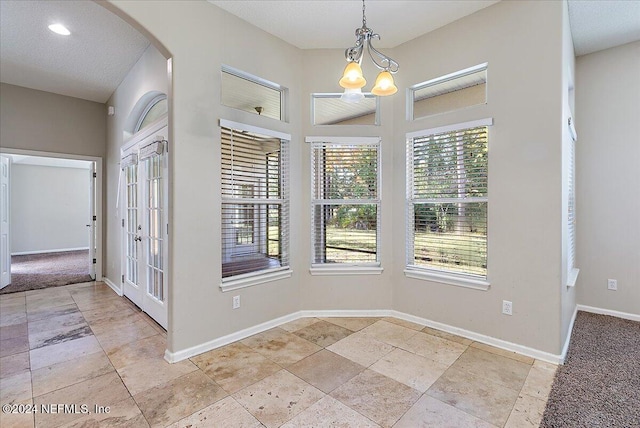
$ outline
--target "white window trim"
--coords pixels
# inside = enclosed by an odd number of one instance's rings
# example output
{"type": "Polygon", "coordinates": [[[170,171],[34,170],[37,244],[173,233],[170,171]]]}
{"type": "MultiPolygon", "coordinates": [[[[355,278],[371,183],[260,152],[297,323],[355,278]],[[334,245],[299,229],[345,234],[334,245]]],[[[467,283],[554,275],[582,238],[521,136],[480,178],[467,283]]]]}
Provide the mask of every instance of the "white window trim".
{"type": "Polygon", "coordinates": [[[472,276],[458,275],[448,272],[442,272],[412,265],[408,265],[404,271],[405,277],[421,280],[435,282],[462,287],[486,291],[490,289],[490,283],[488,280],[480,279],[474,279],[472,276]]]}
{"type": "Polygon", "coordinates": [[[577,268],[573,268],[569,270],[567,280],[567,287],[574,287],[576,284],[577,280],[580,270],[577,268]]]}
{"type": "Polygon", "coordinates": [[[568,126],[570,135],[569,148],[569,176],[567,185],[568,188],[569,198],[573,197],[573,224],[569,224],[567,232],[568,236],[573,236],[573,239],[568,239],[567,270],[567,287],[575,287],[579,273],[579,269],[575,267],[576,261],[576,224],[575,222],[576,208],[575,198],[576,194],[575,190],[576,180],[576,160],[575,156],[577,136],[573,122],[572,117],[569,117],[568,122],[568,126]]]}
{"type": "MultiPolygon", "coordinates": [[[[348,264],[328,264],[312,263],[309,271],[311,275],[380,275],[383,271],[381,257],[381,239],[382,231],[379,224],[378,229],[376,254],[379,261],[372,263],[348,264]]],[[[377,216],[381,217],[382,203],[382,170],[381,155],[382,149],[381,145],[382,141],[382,137],[349,137],[327,136],[309,136],[305,138],[305,143],[322,143],[352,145],[378,145],[377,186],[377,200],[379,212],[377,216]]],[[[328,200],[316,200],[327,203],[334,202],[348,202],[352,204],[358,204],[358,201],[328,200]]],[[[314,226],[312,223],[311,250],[311,254],[314,255],[314,239],[313,232],[314,226]]],[[[313,179],[311,193],[313,194],[313,179]]],[[[311,170],[313,170],[313,165],[311,165],[311,170]]],[[[310,161],[313,163],[313,157],[310,161]]]]}
{"type": "MultiPolygon", "coordinates": [[[[406,277],[416,279],[435,282],[468,288],[487,291],[490,287],[489,276],[489,266],[487,266],[487,274],[486,278],[475,278],[470,274],[458,274],[414,265],[407,262],[404,273],[406,277]]],[[[408,144],[414,138],[428,135],[461,130],[462,129],[493,125],[493,118],[485,118],[477,120],[427,129],[406,133],[405,135],[407,146],[407,156],[414,155],[409,153],[408,144]]],[[[411,199],[409,183],[406,183],[406,197],[405,210],[409,209],[411,199]]],[[[406,237],[406,257],[409,258],[409,246],[411,244],[406,237]]],[[[408,230],[409,226],[407,223],[404,230],[408,230]]],[[[405,211],[405,218],[408,218],[408,213],[405,211]]]]}
{"type": "Polygon", "coordinates": [[[379,263],[372,264],[369,266],[353,264],[353,265],[346,264],[339,266],[333,266],[313,263],[309,271],[312,276],[345,275],[380,275],[384,270],[379,263]]]}
{"type": "Polygon", "coordinates": [[[292,276],[293,270],[288,267],[281,268],[263,271],[230,277],[227,281],[223,279],[220,285],[222,292],[226,292],[239,289],[288,278],[292,276]]]}
{"type": "MultiPolygon", "coordinates": [[[[456,109],[416,118],[414,115],[415,93],[419,90],[445,82],[484,70],[488,70],[488,62],[480,64],[442,76],[437,77],[414,85],[406,89],[406,121],[414,121],[428,117],[448,113],[452,111],[464,109],[475,106],[471,105],[456,109]]],[[[483,104],[487,104],[485,91],[485,101],[483,104]]]]}
{"type": "MultiPolygon", "coordinates": [[[[150,100],[142,112],[137,121],[134,130],[134,134],[142,130],[140,128],[143,121],[146,117],[150,110],[158,103],[163,100],[167,99],[167,96],[164,94],[159,94],[150,100]]],[[[162,115],[165,116],[167,115],[162,115]]]]}
{"type": "Polygon", "coordinates": [[[471,128],[483,126],[493,126],[493,118],[486,118],[472,121],[449,125],[410,132],[406,134],[406,140],[412,139],[416,137],[421,137],[432,134],[437,134],[447,132],[456,131],[467,128],[471,128]]]}
{"type": "MultiPolygon", "coordinates": [[[[283,267],[252,272],[245,274],[232,276],[221,280],[220,288],[222,292],[230,291],[288,278],[292,276],[293,272],[290,266],[283,267]]],[[[281,132],[242,123],[228,120],[220,118],[218,126],[227,128],[250,132],[284,140],[291,142],[291,135],[281,132]]],[[[226,198],[221,198],[224,203],[226,198]]],[[[283,203],[283,199],[277,201],[283,203]]],[[[229,203],[235,200],[228,200],[229,203]]]]}
{"type": "Polygon", "coordinates": [[[264,128],[224,119],[219,119],[219,126],[222,127],[244,131],[253,133],[260,134],[271,137],[280,139],[284,139],[290,142],[291,140],[291,135],[286,133],[281,132],[270,129],[264,128]]]}
{"type": "Polygon", "coordinates": [[[364,145],[381,144],[381,137],[350,137],[328,136],[309,136],[305,138],[305,143],[330,143],[334,144],[357,145],[364,145]]]}

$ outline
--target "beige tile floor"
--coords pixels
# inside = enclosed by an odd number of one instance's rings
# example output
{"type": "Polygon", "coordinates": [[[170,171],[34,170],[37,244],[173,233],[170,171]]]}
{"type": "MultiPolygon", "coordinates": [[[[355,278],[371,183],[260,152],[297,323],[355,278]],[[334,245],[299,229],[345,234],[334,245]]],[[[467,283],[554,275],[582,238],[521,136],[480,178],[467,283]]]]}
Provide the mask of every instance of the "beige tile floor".
{"type": "Polygon", "coordinates": [[[0,414],[1,427],[83,427],[106,426],[131,427],[434,427],[526,427],[539,425],[556,366],[413,323],[393,318],[303,318],[176,364],[167,364],[163,359],[167,333],[134,306],[101,283],[90,283],[0,296],[0,404],[78,405],[76,413],[57,406],[58,414],[0,414]],[[95,412],[95,406],[109,407],[109,412],[95,412]],[[80,406],[87,405],[88,415],[80,406]]]}

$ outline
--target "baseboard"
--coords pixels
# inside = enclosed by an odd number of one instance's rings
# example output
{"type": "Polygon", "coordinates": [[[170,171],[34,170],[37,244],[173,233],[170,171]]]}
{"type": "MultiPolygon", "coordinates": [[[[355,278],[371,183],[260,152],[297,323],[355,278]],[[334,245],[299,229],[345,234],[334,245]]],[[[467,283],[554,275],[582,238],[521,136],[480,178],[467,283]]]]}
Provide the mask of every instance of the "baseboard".
{"type": "Polygon", "coordinates": [[[634,321],[640,321],[640,314],[634,314],[612,310],[583,305],[577,305],[577,310],[598,314],[607,315],[629,320],[634,321]]]}
{"type": "Polygon", "coordinates": [[[578,306],[576,306],[572,315],[566,339],[565,340],[560,357],[561,357],[560,364],[564,364],[567,355],[571,337],[578,310],[578,306]]]}
{"type": "Polygon", "coordinates": [[[389,316],[420,324],[440,330],[499,348],[537,359],[555,364],[560,364],[562,360],[561,356],[521,345],[496,338],[460,328],[408,314],[392,310],[389,316]]]}
{"type": "Polygon", "coordinates": [[[89,250],[89,247],[82,247],[78,248],[67,248],[59,249],[43,250],[31,251],[21,252],[17,252],[11,253],[12,256],[27,255],[42,254],[62,252],[77,251],[85,250],[89,250]]]}
{"type": "Polygon", "coordinates": [[[300,318],[313,317],[393,317],[420,324],[447,332],[513,352],[555,364],[561,364],[564,356],[549,353],[459,328],[393,310],[302,310],[222,337],[196,346],[175,352],[165,351],[165,360],[171,363],[178,362],[199,354],[215,349],[300,318]]]}
{"type": "Polygon", "coordinates": [[[298,319],[302,317],[300,312],[296,312],[266,322],[252,327],[247,328],[196,346],[175,352],[165,351],[165,360],[172,364],[203,353],[229,344],[267,330],[282,324],[298,319]]]}
{"type": "Polygon", "coordinates": [[[103,282],[108,285],[111,289],[113,289],[115,293],[122,297],[123,295],[121,288],[117,287],[116,284],[106,277],[102,277],[102,282],[103,282]]]}
{"type": "Polygon", "coordinates": [[[301,315],[300,318],[307,317],[316,317],[318,318],[325,317],[329,318],[334,317],[385,317],[392,316],[393,310],[378,309],[376,310],[306,310],[300,311],[301,315]]]}

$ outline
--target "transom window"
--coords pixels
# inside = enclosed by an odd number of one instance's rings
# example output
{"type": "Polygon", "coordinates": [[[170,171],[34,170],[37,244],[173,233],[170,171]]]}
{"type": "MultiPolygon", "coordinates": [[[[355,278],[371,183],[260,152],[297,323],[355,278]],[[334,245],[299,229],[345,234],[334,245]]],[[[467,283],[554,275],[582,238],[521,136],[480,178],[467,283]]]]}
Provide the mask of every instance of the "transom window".
{"type": "Polygon", "coordinates": [[[135,132],[137,132],[147,127],[153,123],[161,117],[165,116],[168,112],[168,104],[166,95],[162,94],[154,98],[150,101],[141,115],[136,125],[135,132]]]}
{"type": "Polygon", "coordinates": [[[380,161],[379,154],[380,142],[379,138],[341,138],[311,137],[306,140],[312,144],[312,224],[313,244],[312,267],[340,264],[344,266],[379,266],[380,207],[379,182],[380,161]]]}
{"type": "Polygon", "coordinates": [[[488,195],[488,130],[490,119],[450,127],[413,133],[408,135],[407,171],[407,242],[408,268],[468,276],[477,279],[487,279],[487,217],[488,195]]]}
{"type": "Polygon", "coordinates": [[[223,283],[228,280],[280,270],[289,266],[289,249],[288,140],[285,136],[269,135],[251,130],[241,129],[243,125],[221,121],[222,199],[222,271],[223,283]]]}
{"type": "Polygon", "coordinates": [[[288,89],[278,84],[231,67],[223,65],[221,75],[221,104],[232,108],[286,122],[288,121],[286,104],[288,95],[288,89]]]}

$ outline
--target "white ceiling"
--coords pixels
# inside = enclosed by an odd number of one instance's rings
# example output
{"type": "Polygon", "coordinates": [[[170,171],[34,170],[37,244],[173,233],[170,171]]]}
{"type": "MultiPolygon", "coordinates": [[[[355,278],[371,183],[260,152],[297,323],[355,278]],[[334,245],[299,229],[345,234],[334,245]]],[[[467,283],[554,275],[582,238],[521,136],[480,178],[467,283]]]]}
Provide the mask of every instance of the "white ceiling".
{"type": "Polygon", "coordinates": [[[640,39],[640,0],[607,1],[569,0],[569,15],[576,56],[592,53],[601,50],[635,41],[640,39]]]}
{"type": "MultiPolygon", "coordinates": [[[[148,40],[122,20],[93,1],[55,0],[24,1],[0,0],[0,82],[101,102],[106,101],[149,44],[148,40]],[[54,22],[63,22],[73,33],[68,38],[49,32],[47,26],[54,22]]],[[[310,0],[281,1],[267,0],[250,1],[240,0],[216,1],[212,3],[273,34],[301,48],[347,48],[355,42],[354,30],[361,25],[361,2],[357,0],[324,1],[310,0]]],[[[497,2],[473,0],[447,1],[439,0],[406,1],[367,0],[367,24],[382,36],[376,47],[391,48],[497,2]]],[[[640,39],[640,0],[613,1],[597,0],[569,0],[571,26],[577,55],[589,53],[640,39]]]]}
{"type": "MultiPolygon", "coordinates": [[[[220,1],[208,0],[213,4],[274,35],[302,49],[325,48],[347,48],[355,43],[355,29],[362,25],[362,2],[357,0],[323,1],[315,0],[277,1],[251,0],[253,1],[235,0],[220,1]]],[[[375,43],[376,47],[391,48],[403,43],[498,2],[498,0],[460,0],[456,1],[426,0],[419,1],[411,0],[368,0],[366,4],[367,25],[382,37],[375,43]]]]}
{"type": "Polygon", "coordinates": [[[0,76],[2,82],[103,103],[107,100],[150,43],[148,40],[117,16],[92,1],[13,1],[1,0],[0,5],[0,76]],[[71,36],[62,36],[49,31],[48,24],[63,23],[71,32],[71,36]]]}

